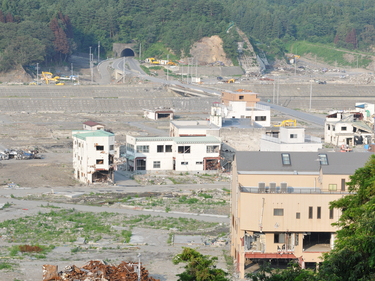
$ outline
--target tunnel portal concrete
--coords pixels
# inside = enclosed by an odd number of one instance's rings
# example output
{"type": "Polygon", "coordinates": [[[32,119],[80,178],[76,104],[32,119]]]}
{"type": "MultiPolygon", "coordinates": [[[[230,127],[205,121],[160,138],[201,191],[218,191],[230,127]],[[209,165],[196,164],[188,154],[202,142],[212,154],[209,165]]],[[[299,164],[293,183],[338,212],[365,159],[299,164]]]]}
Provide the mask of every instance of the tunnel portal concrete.
{"type": "Polygon", "coordinates": [[[118,57],[136,57],[138,56],[134,50],[134,48],[136,45],[135,43],[131,43],[127,44],[123,43],[114,43],[113,46],[113,56],[117,58],[118,57]]]}

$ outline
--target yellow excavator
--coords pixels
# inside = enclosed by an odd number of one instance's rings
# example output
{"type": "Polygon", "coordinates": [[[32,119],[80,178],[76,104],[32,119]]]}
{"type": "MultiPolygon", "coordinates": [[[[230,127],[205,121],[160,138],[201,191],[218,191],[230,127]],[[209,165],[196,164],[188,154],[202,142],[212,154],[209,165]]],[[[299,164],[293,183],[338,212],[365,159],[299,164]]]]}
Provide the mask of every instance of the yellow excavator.
{"type": "Polygon", "coordinates": [[[297,123],[295,119],[286,119],[288,120],[283,120],[283,121],[276,125],[273,126],[275,127],[290,127],[292,126],[296,127],[297,125],[297,123]]]}
{"type": "Polygon", "coordinates": [[[159,61],[154,58],[146,58],[145,62],[146,60],[146,62],[151,64],[154,65],[159,65],[160,63],[160,61],[159,61]]]}
{"type": "Polygon", "coordinates": [[[53,82],[58,83],[58,80],[61,78],[58,76],[53,77],[53,74],[50,72],[42,72],[42,77],[41,79],[45,81],[46,84],[48,84],[53,81],[53,82]]]}

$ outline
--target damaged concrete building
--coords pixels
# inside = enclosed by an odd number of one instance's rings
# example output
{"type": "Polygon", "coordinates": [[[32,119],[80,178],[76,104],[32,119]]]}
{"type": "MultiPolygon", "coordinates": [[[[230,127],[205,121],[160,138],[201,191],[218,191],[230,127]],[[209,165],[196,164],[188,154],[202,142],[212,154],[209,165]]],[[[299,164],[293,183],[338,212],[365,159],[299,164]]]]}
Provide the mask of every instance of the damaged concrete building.
{"type": "Polygon", "coordinates": [[[340,110],[331,112],[326,118],[325,127],[325,142],[333,144],[337,146],[352,146],[372,143],[374,139],[374,120],[375,108],[374,104],[364,103],[356,103],[355,110],[346,111],[340,110]]]}
{"type": "Polygon", "coordinates": [[[73,161],[74,175],[76,179],[84,183],[89,184],[97,182],[113,182],[114,180],[115,135],[113,133],[100,129],[92,130],[74,131],[72,132],[73,144],[73,161]]]}

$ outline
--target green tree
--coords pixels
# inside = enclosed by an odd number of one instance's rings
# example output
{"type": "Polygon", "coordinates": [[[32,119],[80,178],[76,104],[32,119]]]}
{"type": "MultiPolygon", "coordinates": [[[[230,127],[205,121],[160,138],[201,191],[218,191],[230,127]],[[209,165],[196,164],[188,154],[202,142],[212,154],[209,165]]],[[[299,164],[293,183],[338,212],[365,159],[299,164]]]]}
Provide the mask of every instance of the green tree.
{"type": "Polygon", "coordinates": [[[186,263],[184,272],[176,275],[179,277],[178,281],[229,281],[229,279],[225,276],[229,275],[224,271],[216,268],[215,264],[217,260],[217,257],[213,257],[207,256],[201,254],[197,251],[191,248],[184,247],[182,253],[177,255],[172,259],[174,264],[186,263]]]}
{"type": "Polygon", "coordinates": [[[371,155],[369,160],[364,167],[357,169],[355,173],[350,177],[350,182],[347,183],[350,194],[338,200],[331,202],[331,208],[336,208],[342,210],[342,214],[339,220],[336,224],[340,229],[337,233],[337,238],[334,250],[324,256],[324,261],[320,269],[320,273],[321,279],[346,281],[369,280],[375,280],[375,249],[374,245],[375,239],[375,155],[371,155]]]}

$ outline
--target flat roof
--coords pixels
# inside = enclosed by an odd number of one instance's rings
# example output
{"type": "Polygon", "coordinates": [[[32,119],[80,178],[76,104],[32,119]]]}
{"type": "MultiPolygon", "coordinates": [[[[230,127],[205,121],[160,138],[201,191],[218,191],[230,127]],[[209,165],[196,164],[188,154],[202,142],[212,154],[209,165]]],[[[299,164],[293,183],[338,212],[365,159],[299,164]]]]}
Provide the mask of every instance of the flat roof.
{"type": "Polygon", "coordinates": [[[335,174],[352,175],[356,169],[363,167],[373,153],[367,152],[293,152],[243,151],[238,151],[235,156],[238,174],[314,174],[319,173],[320,167],[322,168],[324,174],[335,174]],[[327,154],[328,165],[320,165],[319,154],[327,154]],[[282,158],[282,154],[289,154],[290,165],[283,165],[282,158]]]}
{"type": "Polygon", "coordinates": [[[156,142],[165,141],[172,141],[178,144],[200,143],[221,143],[221,142],[218,138],[211,136],[192,136],[190,137],[136,137],[135,140],[138,141],[156,142]]]}
{"type": "Polygon", "coordinates": [[[86,140],[86,138],[95,137],[109,137],[114,136],[114,134],[103,130],[97,130],[93,131],[81,132],[73,135],[73,137],[76,137],[83,140],[86,140]]]}
{"type": "Polygon", "coordinates": [[[206,120],[198,120],[196,121],[171,121],[171,122],[176,128],[183,129],[181,128],[188,129],[195,129],[200,130],[204,129],[215,130],[219,130],[220,128],[220,127],[214,124],[210,123],[206,120]]]}

